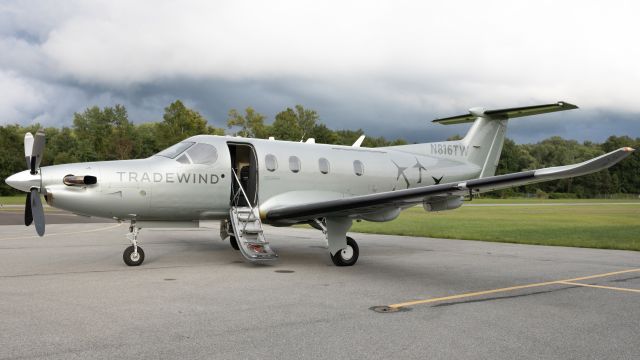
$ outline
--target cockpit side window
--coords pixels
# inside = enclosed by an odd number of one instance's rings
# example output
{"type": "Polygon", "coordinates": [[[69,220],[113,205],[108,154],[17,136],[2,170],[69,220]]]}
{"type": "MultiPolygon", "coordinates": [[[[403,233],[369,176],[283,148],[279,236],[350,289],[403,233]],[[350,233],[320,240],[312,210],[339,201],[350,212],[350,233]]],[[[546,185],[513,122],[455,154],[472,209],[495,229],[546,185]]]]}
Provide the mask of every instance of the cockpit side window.
{"type": "Polygon", "coordinates": [[[211,165],[215,163],[217,159],[217,152],[215,147],[209,144],[203,143],[198,143],[193,146],[189,148],[186,154],[191,160],[192,163],[196,164],[200,164],[211,165]]]}
{"type": "Polygon", "coordinates": [[[189,159],[186,154],[184,154],[182,155],[175,160],[179,162],[180,163],[185,164],[189,164],[191,163],[189,159]]]}
{"type": "Polygon", "coordinates": [[[176,156],[177,156],[195,144],[194,142],[180,142],[154,155],[165,157],[172,159],[176,158],[176,156]]]}

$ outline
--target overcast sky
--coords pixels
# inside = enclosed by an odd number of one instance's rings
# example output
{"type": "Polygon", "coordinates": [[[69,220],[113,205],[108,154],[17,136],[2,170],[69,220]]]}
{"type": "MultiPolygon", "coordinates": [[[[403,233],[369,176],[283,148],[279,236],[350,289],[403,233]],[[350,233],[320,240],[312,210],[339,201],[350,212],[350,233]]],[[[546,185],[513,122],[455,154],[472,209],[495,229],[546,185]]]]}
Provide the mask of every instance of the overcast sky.
{"type": "Polygon", "coordinates": [[[468,126],[447,127],[429,123],[432,119],[465,113],[469,107],[499,108],[565,101],[581,106],[578,110],[511,121],[508,136],[519,142],[535,142],[556,134],[570,139],[602,141],[611,134],[640,137],[640,49],[638,37],[640,33],[640,4],[636,1],[370,1],[113,1],[4,1],[0,2],[0,124],[39,122],[46,126],[71,125],[73,113],[94,105],[105,106],[124,104],[134,122],[160,120],[165,106],[178,98],[201,113],[215,126],[224,126],[228,109],[251,106],[271,119],[279,110],[299,104],[318,111],[322,121],[332,128],[362,129],[368,134],[419,141],[438,140],[457,133],[464,134],[468,126]]]}

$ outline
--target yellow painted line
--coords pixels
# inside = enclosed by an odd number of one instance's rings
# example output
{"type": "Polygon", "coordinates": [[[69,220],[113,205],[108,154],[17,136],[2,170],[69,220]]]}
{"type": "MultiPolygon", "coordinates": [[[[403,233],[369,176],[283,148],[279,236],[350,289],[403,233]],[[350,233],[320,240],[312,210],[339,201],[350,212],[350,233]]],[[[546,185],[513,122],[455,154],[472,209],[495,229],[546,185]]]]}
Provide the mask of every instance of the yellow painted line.
{"type": "Polygon", "coordinates": [[[563,281],[558,283],[569,285],[573,285],[585,287],[596,288],[611,290],[624,291],[629,292],[640,293],[640,289],[634,289],[624,288],[605,286],[599,285],[587,284],[572,282],[563,281]]]}
{"type": "MultiPolygon", "coordinates": [[[[107,230],[121,226],[121,225],[122,224],[119,223],[112,225],[95,229],[76,231],[72,232],[58,233],[49,233],[51,234],[46,233],[45,235],[48,236],[71,235],[96,232],[107,230]]],[[[0,239],[2,240],[16,240],[23,239],[40,238],[40,236],[34,235],[30,236],[13,237],[5,238],[0,239]]]]}
{"type": "MultiPolygon", "coordinates": [[[[569,279],[552,281],[521,285],[496,289],[474,292],[460,294],[442,297],[419,300],[387,305],[391,308],[398,308],[431,303],[479,296],[483,295],[492,294],[517,290],[545,286],[554,285],[578,281],[604,277],[635,272],[640,272],[640,268],[631,269],[612,272],[581,277],[569,279]]],[[[576,284],[579,285],[586,285],[584,284],[576,284]]]]}

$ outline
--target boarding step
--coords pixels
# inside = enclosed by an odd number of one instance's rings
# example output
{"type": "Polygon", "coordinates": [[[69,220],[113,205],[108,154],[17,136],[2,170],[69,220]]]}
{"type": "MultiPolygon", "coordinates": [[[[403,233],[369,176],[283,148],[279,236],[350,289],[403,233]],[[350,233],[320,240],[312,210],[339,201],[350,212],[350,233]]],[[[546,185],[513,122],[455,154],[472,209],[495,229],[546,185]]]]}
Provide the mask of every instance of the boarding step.
{"type": "Polygon", "coordinates": [[[257,221],[252,221],[250,222],[245,222],[243,225],[241,221],[241,225],[243,228],[242,227],[241,231],[247,234],[256,234],[264,232],[261,226],[261,223],[257,221]]]}
{"type": "Polygon", "coordinates": [[[273,260],[277,259],[277,254],[273,251],[264,237],[262,226],[257,208],[244,207],[237,207],[233,206],[230,211],[230,216],[236,240],[243,256],[250,262],[255,262],[273,260]]]}

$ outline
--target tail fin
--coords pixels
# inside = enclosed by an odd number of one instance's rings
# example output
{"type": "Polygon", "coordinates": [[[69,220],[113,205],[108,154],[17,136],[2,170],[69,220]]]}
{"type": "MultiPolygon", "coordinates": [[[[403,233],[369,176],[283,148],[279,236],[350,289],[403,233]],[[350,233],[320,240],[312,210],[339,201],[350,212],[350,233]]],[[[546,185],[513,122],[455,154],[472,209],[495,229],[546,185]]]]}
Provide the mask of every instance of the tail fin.
{"type": "Polygon", "coordinates": [[[433,122],[445,125],[473,122],[473,126],[462,140],[427,144],[419,144],[394,147],[395,149],[437,156],[454,155],[461,154],[468,161],[480,167],[480,178],[491,176],[495,174],[504,141],[508,119],[527,116],[574,109],[579,107],[565,102],[558,103],[524,107],[490,110],[486,110],[482,108],[471,108],[468,114],[433,120],[433,122]]]}
{"type": "Polygon", "coordinates": [[[480,178],[491,176],[495,175],[501,153],[506,131],[508,119],[552,112],[576,109],[578,106],[564,102],[533,106],[492,110],[485,110],[482,108],[473,108],[469,110],[469,114],[434,120],[432,122],[446,125],[473,122],[473,125],[464,138],[460,141],[465,148],[468,149],[467,159],[468,161],[481,167],[480,178]]]}

